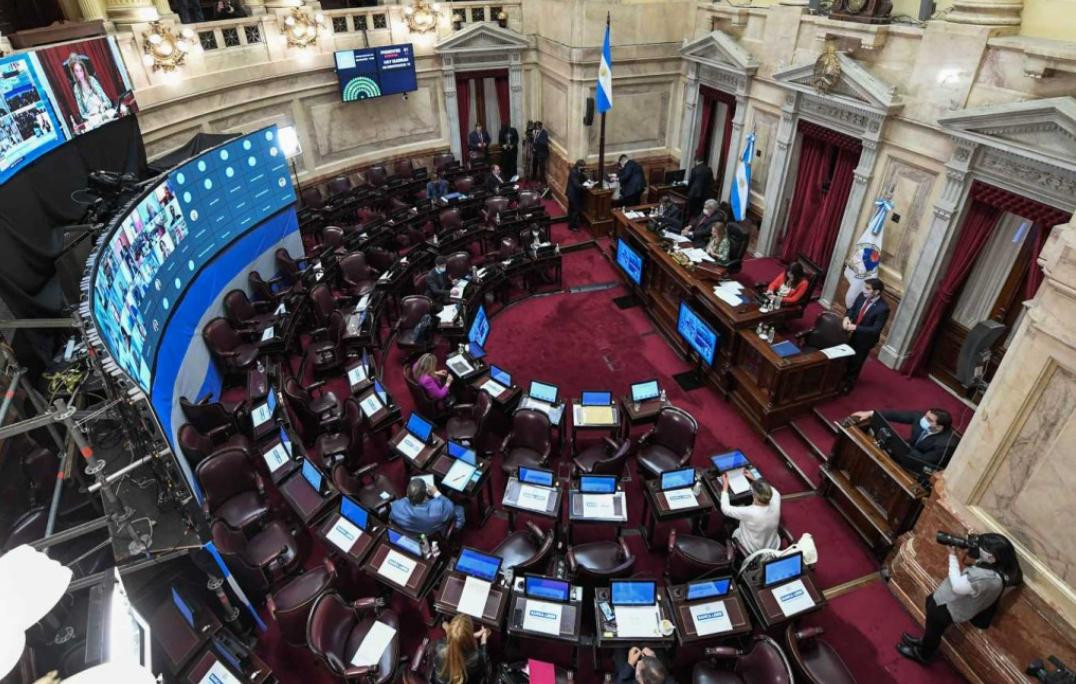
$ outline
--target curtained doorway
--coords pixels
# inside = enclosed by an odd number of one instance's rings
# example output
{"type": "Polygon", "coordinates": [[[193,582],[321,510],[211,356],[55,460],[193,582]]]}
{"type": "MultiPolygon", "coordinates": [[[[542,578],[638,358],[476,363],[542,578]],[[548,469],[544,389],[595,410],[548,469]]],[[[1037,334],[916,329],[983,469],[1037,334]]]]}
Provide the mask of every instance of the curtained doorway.
{"type": "MultiPolygon", "coordinates": [[[[492,161],[497,162],[499,154],[498,136],[503,125],[510,121],[509,73],[507,69],[461,72],[456,73],[456,85],[459,119],[460,148],[463,152],[463,159],[467,160],[468,135],[477,123],[481,124],[491,137],[490,153],[492,161]]],[[[516,129],[520,129],[518,122],[513,122],[516,129]]]]}
{"type": "Polygon", "coordinates": [[[725,185],[725,169],[731,144],[733,119],[736,109],[735,96],[700,84],[699,90],[700,100],[700,117],[696,148],[688,168],[693,168],[695,159],[704,159],[714,174],[716,180],[712,195],[721,196],[725,185]]]}

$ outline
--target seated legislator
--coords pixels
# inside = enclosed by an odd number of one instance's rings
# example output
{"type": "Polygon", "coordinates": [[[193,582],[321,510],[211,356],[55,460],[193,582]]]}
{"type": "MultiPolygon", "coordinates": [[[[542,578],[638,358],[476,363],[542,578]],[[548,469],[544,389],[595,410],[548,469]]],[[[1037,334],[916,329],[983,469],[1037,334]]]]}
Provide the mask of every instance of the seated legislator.
{"type": "Polygon", "coordinates": [[[675,684],[675,680],[670,675],[667,666],[663,663],[654,650],[648,647],[632,647],[628,649],[616,649],[613,654],[613,659],[615,671],[611,681],[617,684],[675,684]]]}
{"type": "Polygon", "coordinates": [[[805,276],[803,266],[798,262],[794,262],[782,273],[777,276],[767,287],[767,292],[781,298],[781,305],[787,305],[798,303],[806,293],[809,281],[805,276]]]}
{"type": "Polygon", "coordinates": [[[446,400],[450,395],[453,376],[446,370],[437,370],[437,357],[431,353],[425,353],[420,356],[412,366],[413,377],[430,399],[435,402],[446,400]]]}
{"type": "Polygon", "coordinates": [[[436,178],[429,181],[426,185],[426,189],[427,199],[431,201],[437,200],[447,195],[450,191],[450,186],[443,172],[438,174],[436,178]]]}
{"type": "Polygon", "coordinates": [[[426,296],[438,304],[447,304],[449,301],[453,281],[447,273],[447,257],[443,256],[437,256],[435,260],[435,264],[433,269],[426,274],[426,296]]]}
{"type": "MultiPolygon", "coordinates": [[[[890,410],[876,411],[890,423],[911,424],[911,438],[908,443],[909,449],[907,456],[897,454],[894,459],[904,468],[915,474],[920,474],[924,465],[936,469],[942,466],[955,449],[959,442],[952,427],[952,417],[948,411],[938,408],[930,408],[926,412],[890,410]]],[[[853,412],[852,416],[858,420],[868,420],[875,414],[874,410],[853,412]]]]}
{"type": "Polygon", "coordinates": [[[435,643],[432,681],[436,684],[483,684],[490,681],[491,666],[486,647],[490,631],[485,625],[475,632],[471,617],[461,613],[445,624],[445,637],[435,643]]]}
{"type": "Polygon", "coordinates": [[[405,497],[396,500],[391,503],[389,518],[391,523],[407,532],[414,534],[430,534],[443,531],[454,519],[458,528],[462,528],[465,521],[464,508],[443,497],[435,486],[429,486],[421,478],[413,478],[408,484],[405,497]]]}
{"type": "Polygon", "coordinates": [[[651,229],[659,231],[666,230],[677,231],[681,230],[683,218],[681,210],[669,195],[664,195],[650,214],[651,229]]]}
{"type": "Polygon", "coordinates": [[[723,515],[741,521],[733,535],[748,555],[762,549],[780,549],[780,538],[778,530],[780,522],[781,500],[780,493],[765,481],[754,479],[749,470],[744,470],[745,477],[750,481],[753,499],[752,504],[740,506],[731,506],[729,492],[729,478],[727,474],[723,475],[720,507],[723,515]]]}
{"type": "MultiPolygon", "coordinates": [[[[720,237],[724,237],[724,227],[725,216],[719,210],[718,200],[710,199],[704,203],[702,212],[681,230],[681,234],[691,240],[696,247],[703,247],[711,241],[711,236],[715,234],[720,237]]],[[[725,253],[728,251],[726,239],[725,253]]]]}

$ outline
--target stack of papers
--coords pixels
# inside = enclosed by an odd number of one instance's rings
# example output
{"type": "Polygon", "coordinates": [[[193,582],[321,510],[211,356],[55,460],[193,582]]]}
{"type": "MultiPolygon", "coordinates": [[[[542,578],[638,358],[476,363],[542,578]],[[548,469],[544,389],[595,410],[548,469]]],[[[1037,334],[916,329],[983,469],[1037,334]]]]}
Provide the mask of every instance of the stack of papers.
{"type": "Polygon", "coordinates": [[[630,210],[624,212],[625,219],[634,220],[638,220],[642,219],[647,218],[648,214],[646,212],[637,210],[630,210]]]}
{"type": "Polygon", "coordinates": [[[661,236],[666,239],[672,240],[674,242],[678,243],[682,243],[686,242],[689,243],[692,241],[690,239],[678,233],[673,232],[669,231],[663,231],[661,236]]]}
{"type": "MultiPolygon", "coordinates": [[[[450,324],[455,320],[458,314],[458,305],[453,303],[445,306],[442,309],[437,315],[438,319],[441,324],[450,324]]],[[[456,297],[455,290],[453,290],[453,297],[456,297]]]]}
{"type": "Polygon", "coordinates": [[[573,418],[574,422],[578,425],[608,425],[615,423],[615,417],[612,407],[608,406],[586,406],[574,405],[573,418]]]}
{"type": "Polygon", "coordinates": [[[582,494],[583,514],[585,518],[606,519],[611,519],[616,517],[615,506],[615,494],[582,494]]]}
{"type": "Polygon", "coordinates": [[[830,347],[821,350],[828,358],[833,359],[854,355],[854,349],[847,344],[842,344],[830,347]]]}
{"type": "Polygon", "coordinates": [[[690,606],[690,612],[698,635],[703,636],[730,631],[732,630],[732,625],[725,606],[725,602],[721,600],[690,606]]]}
{"type": "Polygon", "coordinates": [[[705,261],[713,262],[715,261],[704,249],[694,247],[690,248],[686,248],[681,250],[684,255],[693,263],[699,263],[705,261]]]}
{"type": "Polygon", "coordinates": [[[346,553],[350,551],[356,540],[362,535],[362,531],[347,519],[340,517],[326,536],[330,542],[346,553]]]}
{"type": "Polygon", "coordinates": [[[446,364],[455,374],[462,376],[472,372],[474,368],[463,355],[456,355],[456,356],[450,357],[446,360],[446,364]]]}
{"type": "Polygon", "coordinates": [[[617,627],[617,637],[660,637],[660,615],[657,605],[648,606],[614,606],[617,627]]]}
{"type": "Polygon", "coordinates": [[[371,666],[377,664],[397,633],[395,628],[380,621],[376,621],[371,627],[363,639],[351,660],[351,665],[357,667],[371,666]]]}
{"type": "Polygon", "coordinates": [[[750,488],[750,484],[746,477],[742,468],[727,472],[729,479],[729,487],[733,494],[741,494],[747,492],[750,488]]]}
{"type": "Polygon", "coordinates": [[[462,299],[469,281],[464,279],[456,283],[451,289],[450,294],[450,298],[455,299],[462,299]]]}
{"type": "Polygon", "coordinates": [[[553,492],[547,488],[535,486],[521,483],[516,503],[518,507],[530,510],[545,512],[547,510],[550,496],[553,492]]]}
{"type": "Polygon", "coordinates": [[[790,617],[811,608],[815,605],[801,579],[796,580],[773,589],[772,593],[785,616],[790,617]]]}
{"type": "Polygon", "coordinates": [[[671,510],[676,510],[698,506],[698,501],[692,488],[684,488],[682,489],[672,490],[664,492],[666,500],[671,510]]]}
{"type": "Polygon", "coordinates": [[[744,302],[741,295],[742,291],[742,287],[737,281],[723,281],[712,288],[716,297],[733,306],[738,306],[744,302]]]}
{"type": "Polygon", "coordinates": [[[468,575],[458,603],[458,611],[478,618],[482,617],[491,588],[491,583],[468,575]]]}
{"type": "Polygon", "coordinates": [[[397,449],[406,456],[413,460],[421,453],[425,445],[408,432],[404,437],[397,445],[397,449]]]}

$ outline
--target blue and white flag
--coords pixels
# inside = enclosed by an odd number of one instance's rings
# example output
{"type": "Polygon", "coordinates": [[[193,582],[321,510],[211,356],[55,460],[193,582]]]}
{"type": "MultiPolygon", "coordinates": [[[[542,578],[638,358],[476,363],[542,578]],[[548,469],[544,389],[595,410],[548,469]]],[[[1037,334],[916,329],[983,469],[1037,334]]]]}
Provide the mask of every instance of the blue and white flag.
{"type": "Polygon", "coordinates": [[[856,298],[862,291],[866,279],[877,277],[882,251],[884,227],[885,221],[893,206],[889,200],[883,198],[875,201],[875,212],[866,228],[856,243],[846,264],[844,275],[849,284],[846,296],[846,307],[851,308],[856,298]]]}
{"type": "Polygon", "coordinates": [[[734,185],[730,193],[730,202],[735,220],[740,222],[745,218],[749,202],[749,196],[751,169],[751,161],[754,155],[756,135],[752,132],[748,135],[744,149],[736,169],[734,185]]]}
{"type": "Polygon", "coordinates": [[[607,22],[596,88],[596,101],[598,113],[604,113],[612,109],[612,82],[610,36],[610,26],[607,22]]]}

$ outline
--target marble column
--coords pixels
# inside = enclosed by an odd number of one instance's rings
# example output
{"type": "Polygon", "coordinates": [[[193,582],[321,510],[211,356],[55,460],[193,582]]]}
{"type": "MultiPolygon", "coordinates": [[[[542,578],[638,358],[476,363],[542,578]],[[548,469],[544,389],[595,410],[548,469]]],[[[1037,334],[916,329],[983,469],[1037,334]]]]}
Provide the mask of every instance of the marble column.
{"type": "Polygon", "coordinates": [[[510,55],[509,76],[510,109],[511,123],[518,131],[525,126],[524,110],[525,112],[523,79],[522,56],[518,51],[510,55]]]}
{"type": "Polygon", "coordinates": [[[699,79],[699,63],[689,61],[687,78],[684,88],[684,98],[680,142],[680,167],[689,171],[694,165],[694,153],[697,146],[697,138],[699,126],[697,121],[700,84],[699,79]]]}
{"type": "Polygon", "coordinates": [[[117,25],[127,25],[150,22],[158,20],[160,16],[153,0],[106,0],[107,18],[117,25]]]}
{"type": "Polygon", "coordinates": [[[263,0],[262,3],[267,10],[271,11],[277,9],[299,7],[303,5],[303,0],[263,0]]]}
{"type": "Polygon", "coordinates": [[[1021,14],[1024,0],[955,0],[952,8],[945,18],[946,22],[986,26],[1003,27],[1019,27],[1021,23],[1021,14]]]}
{"type": "Polygon", "coordinates": [[[153,0],[160,18],[175,18],[176,16],[171,7],[168,0],[153,0]]]}
{"type": "MultiPolygon", "coordinates": [[[[820,302],[824,308],[831,308],[840,281],[843,277],[844,264],[853,241],[857,238],[863,227],[859,225],[859,217],[864,203],[877,156],[878,144],[877,140],[863,139],[859,161],[853,175],[854,179],[848,197],[837,237],[820,296],[820,302]]],[[[880,132],[880,123],[875,130],[880,132]]]]}
{"type": "Polygon", "coordinates": [[[975,145],[964,141],[957,141],[953,154],[946,166],[946,179],[941,193],[935,204],[930,226],[926,231],[926,238],[895,314],[885,343],[879,351],[878,358],[886,367],[899,368],[907,358],[919,328],[930,304],[930,295],[940,277],[951,244],[960,225],[959,221],[971,183],[969,175],[970,165],[975,152],[975,145]]]}
{"type": "Polygon", "coordinates": [[[444,93],[444,103],[448,129],[447,133],[449,141],[450,149],[456,160],[464,161],[459,133],[459,112],[458,108],[455,70],[452,58],[442,55],[443,64],[442,71],[442,81],[444,93]]]}
{"type": "Polygon", "coordinates": [[[265,0],[243,0],[245,6],[251,16],[257,16],[266,14],[265,0]]]}
{"type": "MultiPolygon", "coordinates": [[[[736,99],[736,106],[731,129],[729,146],[723,178],[723,185],[719,193],[721,201],[729,201],[737,166],[743,152],[744,140],[743,130],[748,101],[746,95],[737,94],[736,99]]],[[[750,198],[750,189],[747,196],[750,198]]]]}
{"type": "Polygon", "coordinates": [[[100,19],[105,19],[105,15],[104,0],[78,0],[78,4],[82,15],[83,20],[90,21],[100,19]]]}
{"type": "Polygon", "coordinates": [[[756,245],[755,257],[770,256],[775,247],[779,228],[779,219],[783,216],[782,205],[787,190],[798,119],[798,93],[787,93],[775,139],[775,147],[770,166],[766,187],[765,210],[756,245]]]}
{"type": "Polygon", "coordinates": [[[800,6],[804,7],[809,6],[809,0],[781,0],[779,4],[787,6],[800,6]]]}

